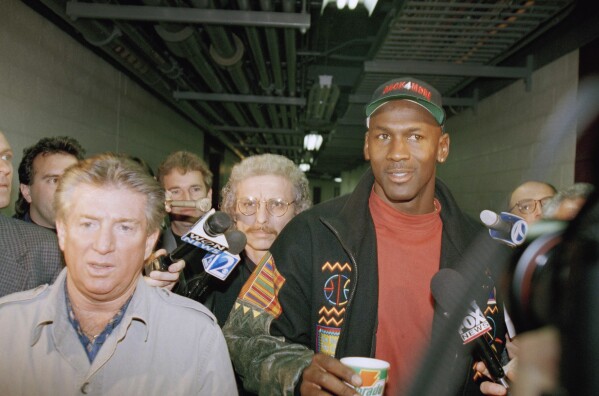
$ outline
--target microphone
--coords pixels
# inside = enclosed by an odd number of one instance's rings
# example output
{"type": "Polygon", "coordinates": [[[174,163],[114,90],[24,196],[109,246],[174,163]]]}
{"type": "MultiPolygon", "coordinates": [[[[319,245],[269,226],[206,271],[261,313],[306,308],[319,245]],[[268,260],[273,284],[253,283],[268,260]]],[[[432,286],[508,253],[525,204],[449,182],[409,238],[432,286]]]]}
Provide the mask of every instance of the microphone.
{"type": "MultiPolygon", "coordinates": [[[[491,326],[474,300],[472,300],[469,309],[466,314],[458,331],[464,345],[472,344],[480,357],[485,364],[494,381],[498,382],[509,390],[509,383],[502,366],[495,352],[489,344],[490,337],[491,326]]],[[[431,284],[431,291],[435,300],[444,311],[444,315],[448,317],[453,308],[458,306],[459,302],[459,291],[466,290],[467,285],[464,279],[457,271],[447,268],[441,270],[432,277],[431,284]]]]}
{"type": "Polygon", "coordinates": [[[210,198],[204,197],[206,198],[201,198],[197,200],[175,200],[167,201],[171,207],[183,207],[194,208],[199,210],[203,212],[207,212],[211,209],[212,205],[210,198]]]}
{"type": "MultiPolygon", "coordinates": [[[[196,251],[200,248],[205,252],[217,253],[208,244],[212,244],[219,248],[218,251],[226,250],[225,246],[219,244],[215,241],[211,241],[209,238],[218,236],[225,233],[232,225],[232,220],[226,213],[211,211],[198,220],[192,227],[188,233],[180,238],[187,243],[179,246],[167,255],[158,258],[160,270],[166,271],[171,264],[182,259],[188,263],[190,258],[198,255],[201,251],[196,251]],[[201,235],[197,239],[190,237],[190,234],[194,235],[201,235]]],[[[222,236],[218,241],[222,241],[222,236]]]]}
{"type": "Polygon", "coordinates": [[[501,242],[511,247],[519,246],[525,241],[528,230],[528,225],[524,219],[508,212],[502,212],[498,214],[490,210],[483,210],[480,214],[480,218],[483,224],[489,229],[489,233],[492,238],[501,242]]]}
{"type": "Polygon", "coordinates": [[[154,268],[166,271],[171,264],[182,259],[187,262],[177,288],[177,293],[194,299],[199,300],[208,288],[210,280],[210,275],[224,281],[241,260],[239,254],[246,246],[246,236],[240,230],[228,230],[233,224],[230,216],[223,212],[217,212],[213,208],[207,213],[201,217],[181,239],[184,243],[165,256],[158,257],[153,263],[154,268]],[[202,265],[191,265],[201,260],[202,265]]]}

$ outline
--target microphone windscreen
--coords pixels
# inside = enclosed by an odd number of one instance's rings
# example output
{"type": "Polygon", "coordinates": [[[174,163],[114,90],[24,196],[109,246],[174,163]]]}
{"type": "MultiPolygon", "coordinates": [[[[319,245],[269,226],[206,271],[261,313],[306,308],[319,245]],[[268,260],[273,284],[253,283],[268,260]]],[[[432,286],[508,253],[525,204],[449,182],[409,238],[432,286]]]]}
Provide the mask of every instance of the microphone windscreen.
{"type": "Polygon", "coordinates": [[[238,230],[231,230],[226,232],[225,233],[225,237],[229,246],[228,250],[230,253],[235,255],[240,253],[245,247],[247,241],[246,236],[244,233],[238,230]]]}
{"type": "Polygon", "coordinates": [[[465,291],[466,283],[461,274],[452,269],[444,268],[435,274],[431,280],[431,292],[436,302],[447,312],[452,312],[454,307],[456,307],[460,302],[460,292],[465,291]]]}
{"type": "Polygon", "coordinates": [[[480,214],[480,218],[483,223],[484,224],[489,227],[491,227],[495,225],[499,222],[499,218],[498,214],[492,211],[488,210],[482,210],[480,214]]]}
{"type": "Polygon", "coordinates": [[[196,202],[196,208],[203,212],[208,212],[211,208],[212,206],[211,199],[206,197],[204,198],[202,198],[196,202]]]}
{"type": "Polygon", "coordinates": [[[204,230],[209,236],[214,236],[225,233],[232,225],[232,221],[231,217],[227,214],[221,211],[217,211],[208,218],[204,224],[204,230]]]}

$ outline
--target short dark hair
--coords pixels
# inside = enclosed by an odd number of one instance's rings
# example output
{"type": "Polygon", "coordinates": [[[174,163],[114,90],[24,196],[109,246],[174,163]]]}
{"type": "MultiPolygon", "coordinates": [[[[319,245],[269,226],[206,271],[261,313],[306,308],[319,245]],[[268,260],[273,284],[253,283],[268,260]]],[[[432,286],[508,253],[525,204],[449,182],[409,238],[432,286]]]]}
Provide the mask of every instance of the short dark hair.
{"type": "MultiPolygon", "coordinates": [[[[31,185],[34,178],[33,162],[39,155],[58,154],[67,154],[76,157],[78,161],[84,159],[85,151],[78,141],[71,137],[67,136],[57,136],[53,137],[48,137],[40,139],[37,143],[23,150],[23,157],[18,168],[19,183],[27,185],[31,185]]],[[[15,207],[16,217],[23,217],[29,210],[29,204],[20,191],[15,207]]]]}

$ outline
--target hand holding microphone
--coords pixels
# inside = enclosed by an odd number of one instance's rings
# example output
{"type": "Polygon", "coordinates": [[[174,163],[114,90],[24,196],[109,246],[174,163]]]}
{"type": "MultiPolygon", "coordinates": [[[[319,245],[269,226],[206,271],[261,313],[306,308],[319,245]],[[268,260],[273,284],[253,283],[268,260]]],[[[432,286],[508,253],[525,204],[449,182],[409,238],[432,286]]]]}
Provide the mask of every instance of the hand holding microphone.
{"type": "MultiPolygon", "coordinates": [[[[478,306],[475,301],[471,301],[469,310],[467,312],[458,331],[464,345],[470,344],[474,347],[480,358],[485,364],[493,380],[501,384],[507,389],[509,389],[509,383],[502,366],[497,355],[488,342],[489,334],[491,330],[491,326],[478,306]]],[[[448,317],[458,302],[456,295],[458,291],[465,290],[467,285],[464,279],[457,271],[450,269],[442,269],[431,279],[431,291],[435,300],[448,317]]]]}
{"type": "Polygon", "coordinates": [[[223,212],[216,212],[213,208],[201,218],[194,225],[181,239],[184,243],[165,256],[160,257],[153,261],[153,269],[159,269],[165,272],[173,262],[184,260],[186,264],[176,293],[198,300],[202,296],[209,286],[210,276],[225,280],[241,260],[238,254],[244,249],[246,242],[246,235],[237,230],[228,230],[233,225],[230,216],[223,212]]]}
{"type": "Polygon", "coordinates": [[[525,220],[518,216],[507,212],[502,212],[498,214],[490,210],[483,210],[480,214],[480,218],[483,224],[489,229],[489,233],[492,238],[501,242],[511,247],[519,246],[525,241],[528,230],[528,225],[525,220]]]}
{"type": "Polygon", "coordinates": [[[173,200],[167,199],[165,203],[167,208],[178,207],[192,208],[197,209],[203,212],[207,212],[212,208],[211,198],[206,197],[195,200],[173,200]]]}

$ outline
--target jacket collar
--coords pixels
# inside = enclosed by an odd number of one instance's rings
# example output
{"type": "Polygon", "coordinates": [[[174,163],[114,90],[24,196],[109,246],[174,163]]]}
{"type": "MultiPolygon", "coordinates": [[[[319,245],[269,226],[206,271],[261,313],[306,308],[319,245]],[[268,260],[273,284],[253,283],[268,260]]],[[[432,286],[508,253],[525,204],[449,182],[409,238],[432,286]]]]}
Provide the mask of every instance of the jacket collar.
{"type": "MultiPolygon", "coordinates": [[[[57,341],[63,337],[59,334],[73,329],[67,317],[65,297],[65,285],[68,268],[64,268],[59,275],[53,285],[49,287],[49,297],[43,301],[38,318],[33,325],[30,341],[31,346],[35,345],[38,341],[44,329],[48,326],[57,341]]],[[[150,300],[148,295],[151,291],[150,287],[145,282],[141,274],[137,281],[136,289],[125,314],[117,330],[117,335],[119,340],[125,336],[131,322],[135,320],[145,324],[145,334],[144,341],[147,341],[149,333],[148,321],[150,314],[150,300]]]]}
{"type": "MultiPolygon", "coordinates": [[[[338,232],[341,240],[347,241],[349,246],[358,246],[359,242],[370,230],[374,231],[374,227],[368,204],[368,200],[374,183],[374,176],[370,167],[360,180],[353,192],[349,195],[338,216],[332,217],[325,215],[320,216],[324,221],[332,225],[338,232]]],[[[476,230],[465,214],[460,209],[448,188],[438,177],[435,183],[435,196],[442,205],[441,218],[443,222],[443,241],[444,249],[450,249],[461,256],[466,250],[470,241],[469,237],[476,230]]],[[[448,263],[442,263],[442,268],[448,263]]]]}

